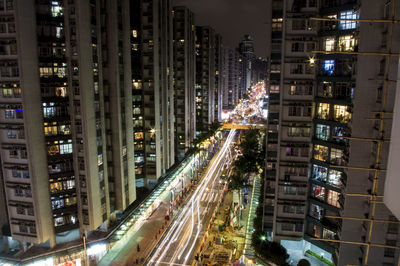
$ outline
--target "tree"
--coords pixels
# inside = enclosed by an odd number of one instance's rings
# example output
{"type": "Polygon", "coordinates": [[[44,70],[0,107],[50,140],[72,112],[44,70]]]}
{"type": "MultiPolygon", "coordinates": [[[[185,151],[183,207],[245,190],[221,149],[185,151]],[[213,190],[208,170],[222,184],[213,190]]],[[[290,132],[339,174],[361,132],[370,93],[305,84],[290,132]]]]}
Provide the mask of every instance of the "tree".
{"type": "Polygon", "coordinates": [[[244,137],[239,145],[242,155],[237,158],[233,165],[236,170],[241,173],[245,176],[247,181],[251,173],[257,173],[259,168],[263,167],[264,160],[264,156],[259,144],[260,135],[259,130],[254,129],[250,129],[245,132],[244,137]]]}
{"type": "Polygon", "coordinates": [[[250,186],[247,181],[248,181],[243,175],[242,173],[238,171],[237,171],[234,167],[233,172],[229,179],[229,187],[231,190],[235,190],[238,191],[239,197],[239,206],[241,202],[240,195],[240,191],[244,188],[250,187],[250,186]]]}
{"type": "MultiPolygon", "coordinates": [[[[233,174],[230,176],[229,183],[229,188],[232,190],[236,190],[238,193],[239,198],[238,202],[239,206],[239,210],[240,212],[241,200],[241,191],[243,188],[250,187],[250,186],[247,181],[249,180],[241,173],[241,172],[234,168],[233,170],[233,174]]],[[[239,227],[240,225],[240,214],[239,217],[239,227]]]]}

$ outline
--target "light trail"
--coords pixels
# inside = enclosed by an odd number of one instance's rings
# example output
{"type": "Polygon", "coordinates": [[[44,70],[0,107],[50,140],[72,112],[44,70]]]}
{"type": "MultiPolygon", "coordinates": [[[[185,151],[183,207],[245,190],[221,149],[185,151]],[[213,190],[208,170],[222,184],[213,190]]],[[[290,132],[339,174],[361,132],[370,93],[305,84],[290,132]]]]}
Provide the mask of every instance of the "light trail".
{"type": "MultiPolygon", "coordinates": [[[[197,206],[197,219],[198,223],[196,236],[195,239],[197,239],[199,235],[201,230],[200,207],[201,200],[204,195],[204,192],[212,179],[214,181],[210,184],[214,187],[215,183],[214,173],[218,170],[221,170],[221,161],[225,156],[225,154],[229,148],[232,141],[235,135],[235,129],[232,129],[229,134],[223,146],[217,155],[209,169],[190,199],[174,222],[166,236],[161,242],[156,251],[153,255],[150,260],[150,264],[155,263],[156,265],[160,264],[173,243],[175,241],[169,241],[172,239],[178,239],[184,226],[181,225],[186,223],[190,214],[188,209],[190,205],[193,209],[196,204],[197,206]]],[[[191,239],[191,235],[187,238],[178,258],[179,259],[182,254],[187,247],[188,243],[191,239]]],[[[185,262],[186,262],[194,248],[196,241],[194,241],[190,248],[185,258],[185,262]]],[[[194,228],[194,222],[192,219],[192,225],[191,230],[195,229],[194,228]]]]}

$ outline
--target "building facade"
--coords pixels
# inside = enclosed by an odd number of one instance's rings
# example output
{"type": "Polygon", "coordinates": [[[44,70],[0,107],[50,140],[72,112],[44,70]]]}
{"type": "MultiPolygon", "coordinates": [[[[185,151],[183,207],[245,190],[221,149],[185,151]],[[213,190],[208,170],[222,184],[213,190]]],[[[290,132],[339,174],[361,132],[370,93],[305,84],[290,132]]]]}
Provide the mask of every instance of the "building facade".
{"type": "Polygon", "coordinates": [[[223,57],[222,80],[222,110],[233,110],[238,103],[239,99],[239,89],[240,77],[241,63],[242,61],[240,53],[237,49],[224,47],[223,50],[223,57]]]}
{"type": "Polygon", "coordinates": [[[267,180],[265,188],[267,197],[265,215],[265,228],[269,229],[274,240],[289,239],[297,240],[303,237],[304,220],[307,200],[307,194],[309,151],[311,131],[311,115],[315,74],[314,67],[310,66],[308,60],[315,45],[316,28],[294,27],[298,22],[306,19],[317,12],[316,8],[310,8],[309,13],[303,14],[293,8],[289,2],[273,1],[271,38],[272,36],[269,88],[269,95],[270,105],[268,121],[270,126],[267,138],[267,180]]]}
{"type": "Polygon", "coordinates": [[[250,35],[244,35],[243,39],[239,44],[239,51],[242,57],[243,63],[242,61],[241,80],[239,96],[241,98],[246,94],[251,85],[252,71],[252,62],[255,57],[254,50],[254,41],[250,35]]]}
{"type": "Polygon", "coordinates": [[[174,15],[173,21],[174,43],[174,96],[175,118],[175,155],[176,161],[181,161],[184,157],[185,153],[191,146],[195,137],[196,128],[195,103],[195,36],[194,15],[187,7],[173,7],[174,15]]]}
{"type": "Polygon", "coordinates": [[[57,233],[79,228],[82,233],[88,230],[95,230],[105,222],[115,210],[123,210],[136,199],[132,131],[132,116],[129,26],[129,1],[40,1],[7,1],[7,5],[0,6],[0,15],[2,19],[2,53],[0,57],[2,71],[0,79],[2,91],[1,125],[1,164],[9,218],[8,222],[13,239],[31,243],[42,243],[50,240],[50,245],[56,245],[55,237],[57,233]],[[104,10],[114,15],[106,16],[104,10]]]}
{"type": "MultiPolygon", "coordinates": [[[[397,265],[399,256],[399,222],[381,200],[384,196],[385,172],[387,165],[398,68],[398,58],[393,59],[398,50],[398,27],[389,21],[398,17],[398,7],[391,1],[277,1],[271,0],[271,33],[269,76],[268,84],[270,110],[268,119],[267,162],[264,215],[264,228],[274,240],[304,240],[309,248],[310,243],[319,248],[337,265],[397,265]]],[[[388,201],[396,206],[392,198],[388,201]]]]}
{"type": "Polygon", "coordinates": [[[145,186],[152,187],[157,183],[157,179],[175,162],[174,102],[173,71],[173,39],[172,16],[172,7],[169,0],[150,1],[146,0],[133,0],[131,4],[131,22],[132,68],[133,100],[134,107],[133,111],[135,147],[135,166],[137,186],[145,186]]]}
{"type": "Polygon", "coordinates": [[[196,94],[196,134],[207,131],[208,127],[215,119],[215,105],[216,101],[215,97],[216,93],[215,87],[216,81],[216,50],[216,37],[215,30],[208,26],[196,26],[196,82],[195,86],[196,94]]]}
{"type": "Polygon", "coordinates": [[[216,34],[215,37],[215,84],[214,88],[215,92],[214,115],[214,121],[221,121],[222,105],[222,72],[223,67],[222,48],[222,37],[220,34],[216,34]]]}

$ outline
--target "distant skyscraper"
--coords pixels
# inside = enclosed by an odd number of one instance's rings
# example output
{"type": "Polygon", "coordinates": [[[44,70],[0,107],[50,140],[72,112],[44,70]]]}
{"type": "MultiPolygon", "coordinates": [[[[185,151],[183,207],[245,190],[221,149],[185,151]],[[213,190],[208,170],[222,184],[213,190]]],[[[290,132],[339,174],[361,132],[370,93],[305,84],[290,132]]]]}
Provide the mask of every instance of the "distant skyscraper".
{"type": "Polygon", "coordinates": [[[153,1],[131,0],[131,26],[132,60],[133,105],[133,110],[136,172],[137,186],[154,186],[159,178],[168,168],[174,164],[175,157],[174,117],[173,72],[173,44],[172,11],[170,0],[157,0],[153,1]]]}
{"type": "Polygon", "coordinates": [[[187,7],[174,7],[173,25],[174,39],[174,87],[175,127],[175,156],[178,161],[182,160],[186,151],[191,146],[195,136],[196,117],[195,102],[195,36],[194,15],[187,7]]]}
{"type": "Polygon", "coordinates": [[[263,81],[265,82],[266,81],[267,71],[267,61],[264,59],[258,58],[254,58],[251,63],[252,67],[251,72],[251,85],[254,85],[259,82],[263,81]]]}
{"type": "Polygon", "coordinates": [[[211,124],[215,119],[215,105],[216,101],[215,99],[216,91],[215,93],[216,75],[217,68],[216,65],[216,35],[214,29],[208,26],[196,26],[196,83],[195,87],[196,91],[196,132],[207,131],[207,125],[211,124]]]}
{"type": "Polygon", "coordinates": [[[240,53],[237,49],[229,48],[223,48],[223,62],[222,79],[223,81],[221,86],[222,88],[222,110],[233,110],[238,102],[239,98],[239,88],[241,65],[242,61],[240,53]]]}
{"type": "Polygon", "coordinates": [[[239,51],[242,57],[243,61],[241,75],[242,73],[241,82],[239,96],[241,98],[251,86],[252,61],[255,57],[254,52],[254,41],[251,37],[250,35],[244,35],[244,36],[243,40],[239,43],[239,51]]]}
{"type": "Polygon", "coordinates": [[[1,164],[11,232],[13,239],[23,242],[40,243],[50,240],[51,245],[57,244],[55,234],[77,228],[83,231],[96,229],[106,221],[114,210],[123,210],[136,199],[133,153],[132,108],[132,91],[129,32],[129,4],[128,0],[116,1],[31,1],[7,1],[7,6],[0,5],[0,16],[4,22],[0,34],[3,41],[0,62],[2,69],[0,78],[2,106],[0,111],[1,131],[1,164]]]}

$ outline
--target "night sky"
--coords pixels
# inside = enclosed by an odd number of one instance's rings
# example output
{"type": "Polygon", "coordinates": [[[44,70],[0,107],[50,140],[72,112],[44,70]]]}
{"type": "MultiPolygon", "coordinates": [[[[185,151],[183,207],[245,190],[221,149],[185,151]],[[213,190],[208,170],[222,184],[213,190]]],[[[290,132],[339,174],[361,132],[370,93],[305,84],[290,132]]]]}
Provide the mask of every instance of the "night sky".
{"type": "Polygon", "coordinates": [[[266,32],[267,24],[266,14],[268,1],[264,0],[173,0],[174,6],[181,5],[188,7],[195,15],[195,21],[196,25],[209,25],[222,35],[224,45],[230,47],[236,47],[242,39],[244,34],[250,34],[253,38],[255,42],[255,53],[257,56],[266,57],[266,49],[267,37],[266,32]]]}

